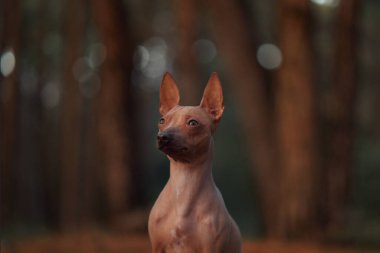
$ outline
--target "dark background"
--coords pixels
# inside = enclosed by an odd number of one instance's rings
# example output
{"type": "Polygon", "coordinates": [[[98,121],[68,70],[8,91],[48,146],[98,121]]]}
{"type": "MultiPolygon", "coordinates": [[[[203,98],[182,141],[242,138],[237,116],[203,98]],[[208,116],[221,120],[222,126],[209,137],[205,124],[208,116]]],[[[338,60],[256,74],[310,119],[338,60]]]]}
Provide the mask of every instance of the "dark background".
{"type": "Polygon", "coordinates": [[[380,2],[375,0],[278,0],[256,1],[208,0],[204,1],[72,0],[63,1],[35,0],[2,0],[0,7],[0,110],[1,148],[0,235],[3,241],[60,232],[67,233],[85,228],[132,233],[146,233],[147,214],[168,177],[168,160],[155,148],[155,136],[157,131],[159,86],[164,72],[171,72],[179,84],[182,105],[195,105],[199,103],[205,85],[212,72],[217,71],[222,81],[225,100],[225,112],[215,137],[214,178],[224,197],[227,206],[246,239],[310,240],[368,247],[380,246],[380,49],[380,2]]]}

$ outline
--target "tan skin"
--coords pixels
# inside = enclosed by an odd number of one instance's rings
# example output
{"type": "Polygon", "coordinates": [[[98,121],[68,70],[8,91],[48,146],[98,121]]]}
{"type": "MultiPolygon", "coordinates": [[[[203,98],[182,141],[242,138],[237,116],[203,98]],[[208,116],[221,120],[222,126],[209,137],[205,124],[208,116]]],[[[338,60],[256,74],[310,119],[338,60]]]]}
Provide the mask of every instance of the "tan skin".
{"type": "Polygon", "coordinates": [[[217,253],[221,252],[236,253],[241,252],[241,237],[238,227],[229,214],[226,208],[222,197],[214,182],[212,175],[213,134],[224,110],[222,91],[218,77],[214,73],[210,78],[201,102],[200,106],[179,106],[179,93],[174,81],[170,75],[166,74],[161,86],[160,103],[160,112],[162,116],[159,122],[158,145],[160,150],[164,152],[170,161],[170,178],[152,208],[149,219],[149,232],[153,253],[190,252],[217,253]]]}

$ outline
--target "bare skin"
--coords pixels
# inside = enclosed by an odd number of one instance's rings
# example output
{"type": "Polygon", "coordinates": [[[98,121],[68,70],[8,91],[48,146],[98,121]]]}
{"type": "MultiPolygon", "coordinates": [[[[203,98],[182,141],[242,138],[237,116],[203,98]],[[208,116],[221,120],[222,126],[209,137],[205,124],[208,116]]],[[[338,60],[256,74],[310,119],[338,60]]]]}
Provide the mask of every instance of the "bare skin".
{"type": "Polygon", "coordinates": [[[216,186],[212,176],[213,140],[212,136],[224,110],[222,92],[219,80],[216,74],[212,75],[205,90],[201,104],[197,106],[179,106],[179,92],[173,79],[169,74],[165,74],[161,87],[160,96],[160,112],[162,116],[159,123],[159,132],[157,138],[158,148],[165,153],[170,161],[170,178],[152,208],[149,219],[149,232],[153,253],[199,252],[206,253],[220,252],[233,253],[241,252],[241,236],[238,228],[226,209],[222,196],[216,186]]]}

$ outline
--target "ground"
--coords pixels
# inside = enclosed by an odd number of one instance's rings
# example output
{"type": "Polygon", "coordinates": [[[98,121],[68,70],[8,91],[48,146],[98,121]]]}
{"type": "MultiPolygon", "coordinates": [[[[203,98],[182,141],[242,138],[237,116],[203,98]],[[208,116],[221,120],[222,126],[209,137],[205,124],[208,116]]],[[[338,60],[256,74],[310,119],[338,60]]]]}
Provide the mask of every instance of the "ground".
{"type": "MultiPolygon", "coordinates": [[[[91,253],[150,253],[150,245],[148,237],[143,234],[125,234],[96,231],[85,231],[83,232],[58,234],[26,239],[22,239],[10,241],[6,241],[2,240],[0,248],[0,253],[91,253]]],[[[243,250],[244,253],[254,252],[255,253],[380,253],[380,250],[376,250],[350,249],[346,247],[303,242],[295,242],[289,243],[269,241],[244,241],[243,250]]]]}

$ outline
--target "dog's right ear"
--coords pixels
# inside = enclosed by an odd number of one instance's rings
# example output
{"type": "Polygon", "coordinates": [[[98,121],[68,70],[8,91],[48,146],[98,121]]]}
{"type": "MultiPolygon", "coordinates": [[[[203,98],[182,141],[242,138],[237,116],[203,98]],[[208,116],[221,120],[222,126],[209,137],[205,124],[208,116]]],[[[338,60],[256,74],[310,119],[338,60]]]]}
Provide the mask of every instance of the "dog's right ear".
{"type": "Polygon", "coordinates": [[[170,73],[166,72],[164,75],[161,85],[160,90],[160,106],[159,111],[161,115],[164,115],[174,107],[178,105],[179,103],[180,98],[178,89],[174,79],[173,78],[170,73]]]}

